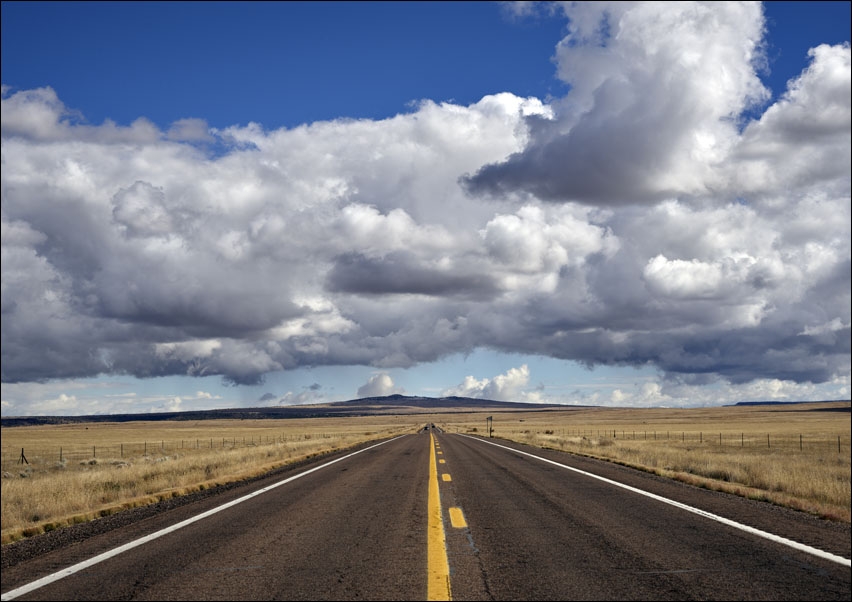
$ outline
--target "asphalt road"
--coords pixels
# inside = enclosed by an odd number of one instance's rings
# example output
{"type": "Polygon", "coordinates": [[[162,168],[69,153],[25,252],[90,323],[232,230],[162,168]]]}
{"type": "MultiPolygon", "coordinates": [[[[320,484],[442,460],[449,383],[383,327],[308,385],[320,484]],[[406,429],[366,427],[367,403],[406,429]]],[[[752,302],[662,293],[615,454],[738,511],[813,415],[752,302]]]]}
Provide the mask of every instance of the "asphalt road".
{"type": "Polygon", "coordinates": [[[764,503],[683,485],[620,466],[502,441],[427,430],[363,448],[354,454],[341,453],[296,470],[153,516],[4,568],[0,588],[4,600],[566,600],[850,600],[850,528],[764,503]],[[435,507],[430,506],[430,487],[437,487],[435,507]],[[438,529],[429,519],[439,512],[438,529]]]}

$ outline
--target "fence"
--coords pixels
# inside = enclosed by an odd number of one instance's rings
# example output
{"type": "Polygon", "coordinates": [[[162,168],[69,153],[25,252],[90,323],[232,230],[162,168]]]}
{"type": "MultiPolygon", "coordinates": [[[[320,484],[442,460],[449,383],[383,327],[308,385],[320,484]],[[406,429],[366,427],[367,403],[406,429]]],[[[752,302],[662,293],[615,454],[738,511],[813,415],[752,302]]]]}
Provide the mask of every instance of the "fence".
{"type": "Polygon", "coordinates": [[[294,435],[204,438],[111,443],[52,446],[34,445],[21,448],[4,445],[0,451],[0,468],[4,471],[19,470],[22,466],[43,467],[59,464],[76,463],[94,463],[99,460],[110,461],[128,460],[154,456],[163,456],[201,451],[220,450],[224,451],[255,446],[334,438],[329,434],[305,434],[294,435]]]}
{"type": "MultiPolygon", "coordinates": [[[[735,446],[741,447],[788,450],[798,449],[803,452],[820,452],[850,453],[850,436],[823,434],[796,434],[746,433],[695,431],[669,431],[614,429],[550,429],[536,431],[536,434],[552,435],[564,438],[595,438],[599,440],[610,439],[614,441],[643,441],[663,443],[698,445],[735,446]]],[[[527,430],[519,431],[515,427],[514,432],[531,432],[527,430]]],[[[494,432],[499,432],[499,426],[494,432]]]]}

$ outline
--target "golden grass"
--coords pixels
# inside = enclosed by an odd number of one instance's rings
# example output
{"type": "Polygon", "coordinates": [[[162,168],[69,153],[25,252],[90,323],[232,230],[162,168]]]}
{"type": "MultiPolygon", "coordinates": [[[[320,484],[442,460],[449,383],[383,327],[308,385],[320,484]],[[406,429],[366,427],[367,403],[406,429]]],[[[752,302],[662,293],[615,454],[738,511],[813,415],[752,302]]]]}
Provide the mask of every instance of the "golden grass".
{"type": "Polygon", "coordinates": [[[2,428],[2,544],[78,522],[230,482],[239,481],[318,454],[413,431],[431,422],[451,432],[485,435],[491,425],[494,437],[610,460],[701,486],[780,504],[835,520],[850,522],[850,403],[675,409],[576,408],[532,411],[413,411],[409,414],[309,419],[265,420],[146,421],[119,423],[98,423],[2,428]],[[28,464],[20,460],[22,448],[28,464]]]}

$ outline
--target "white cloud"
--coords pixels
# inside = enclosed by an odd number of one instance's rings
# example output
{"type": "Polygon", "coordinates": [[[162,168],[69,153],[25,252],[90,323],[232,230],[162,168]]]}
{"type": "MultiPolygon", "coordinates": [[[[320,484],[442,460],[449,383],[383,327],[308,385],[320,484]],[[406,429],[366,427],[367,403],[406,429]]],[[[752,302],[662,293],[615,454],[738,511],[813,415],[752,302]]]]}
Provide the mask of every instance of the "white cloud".
{"type": "Polygon", "coordinates": [[[512,215],[498,214],[488,222],[481,234],[488,252],[499,265],[505,265],[507,269],[518,272],[539,274],[557,272],[562,268],[582,265],[589,255],[597,253],[611,254],[617,247],[617,243],[606,229],[588,222],[588,213],[573,207],[547,208],[531,205],[525,205],[512,215]]]}
{"type": "Polygon", "coordinates": [[[176,396],[167,400],[163,405],[158,408],[152,408],[152,412],[178,412],[183,409],[182,404],[182,400],[180,396],[176,396]]]}
{"type": "Polygon", "coordinates": [[[811,63],[801,76],[790,82],[787,93],[776,103],[769,107],[759,120],[749,124],[731,154],[730,160],[720,173],[717,186],[748,197],[781,211],[794,211],[799,199],[818,193],[842,194],[848,190],[848,169],[850,158],[850,91],[852,79],[850,72],[850,48],[848,43],[842,46],[822,45],[810,51],[811,63]]]}
{"type": "Polygon", "coordinates": [[[394,394],[398,394],[404,391],[400,388],[396,387],[391,377],[386,373],[380,373],[371,376],[367,383],[358,388],[357,395],[359,398],[378,397],[394,394]]]}
{"type": "Polygon", "coordinates": [[[455,387],[442,392],[442,396],[454,396],[478,398],[502,401],[526,401],[526,399],[521,399],[523,392],[529,381],[529,367],[525,364],[515,368],[511,368],[504,373],[491,378],[485,378],[478,380],[473,376],[467,375],[463,382],[455,387]]]}
{"type": "Polygon", "coordinates": [[[106,121],[100,126],[91,126],[82,124],[82,115],[77,111],[67,108],[52,88],[48,87],[12,92],[10,88],[3,86],[2,117],[4,137],[15,137],[48,143],[66,140],[84,140],[107,144],[119,144],[123,143],[142,144],[155,142],[161,135],[156,126],[146,119],[141,117],[127,127],[117,126],[113,121],[106,121]]]}
{"type": "Polygon", "coordinates": [[[676,196],[707,193],[708,180],[723,161],[736,141],[736,118],[747,108],[769,97],[754,69],[763,59],[759,48],[765,24],[760,3],[732,2],[715,5],[697,2],[660,3],[646,2],[568,2],[560,5],[569,19],[568,34],[557,47],[556,55],[559,77],[572,87],[566,97],[554,103],[555,119],[538,129],[528,147],[505,162],[484,167],[469,181],[473,189],[499,195],[514,190],[524,190],[548,200],[622,205],[653,202],[676,196]]]}
{"type": "Polygon", "coordinates": [[[309,389],[296,393],[289,391],[278,399],[275,405],[287,406],[292,405],[312,404],[323,403],[326,399],[324,394],[318,391],[309,389]]]}
{"type": "MultiPolygon", "coordinates": [[[[667,377],[665,385],[642,398],[679,399],[670,388],[717,378],[735,388],[754,383],[830,383],[848,377],[850,350],[850,47],[822,45],[811,52],[812,64],[759,119],[740,128],[736,119],[765,93],[756,74],[764,24],[759,4],[727,3],[569,3],[570,34],[555,51],[561,77],[572,86],[567,96],[549,103],[499,92],[467,106],[425,101],[408,113],[382,120],[339,120],[269,131],[256,124],[212,130],[200,119],[180,120],[163,133],[150,123],[88,125],[49,88],[14,92],[4,85],[2,104],[2,372],[4,384],[115,373],[138,376],[219,375],[234,383],[257,384],[268,372],[326,365],[363,365],[388,371],[483,348],[577,361],[586,365],[655,366],[667,377]],[[206,154],[208,136],[221,154],[206,154]]],[[[489,379],[470,378],[455,388],[459,395],[545,399],[527,388],[523,367],[489,379]]],[[[394,388],[386,373],[365,385],[384,392],[394,388]]]]}
{"type": "Polygon", "coordinates": [[[113,214],[115,221],[123,226],[129,236],[169,236],[176,228],[168,209],[164,204],[164,195],[162,190],[153,187],[145,182],[137,181],[129,188],[120,190],[115,196],[113,214]]]}
{"type": "Polygon", "coordinates": [[[191,142],[213,142],[215,139],[210,132],[210,129],[205,120],[194,118],[186,118],[174,122],[169,129],[167,136],[171,140],[191,142]]]}

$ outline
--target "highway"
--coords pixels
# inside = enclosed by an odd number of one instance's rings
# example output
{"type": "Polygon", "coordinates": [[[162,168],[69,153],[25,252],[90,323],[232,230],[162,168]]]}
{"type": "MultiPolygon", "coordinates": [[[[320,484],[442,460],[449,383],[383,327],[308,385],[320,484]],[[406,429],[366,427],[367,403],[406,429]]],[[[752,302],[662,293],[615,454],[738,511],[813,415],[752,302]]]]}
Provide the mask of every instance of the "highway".
{"type": "Polygon", "coordinates": [[[498,440],[427,430],[318,459],[315,463],[181,507],[3,569],[2,600],[732,600],[850,600],[850,528],[765,503],[691,487],[618,465],[498,440]]]}

